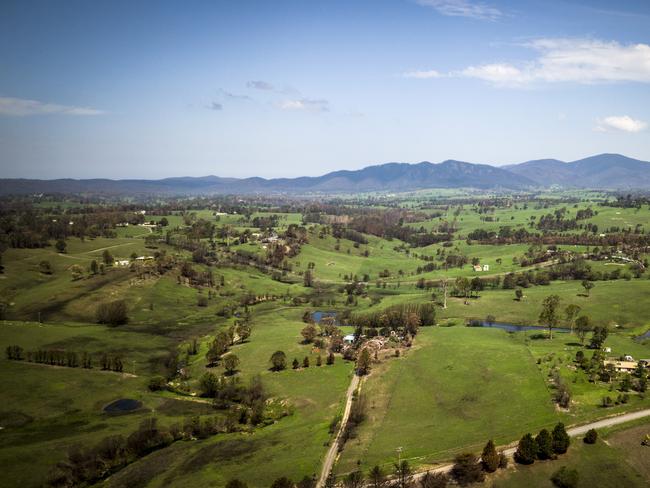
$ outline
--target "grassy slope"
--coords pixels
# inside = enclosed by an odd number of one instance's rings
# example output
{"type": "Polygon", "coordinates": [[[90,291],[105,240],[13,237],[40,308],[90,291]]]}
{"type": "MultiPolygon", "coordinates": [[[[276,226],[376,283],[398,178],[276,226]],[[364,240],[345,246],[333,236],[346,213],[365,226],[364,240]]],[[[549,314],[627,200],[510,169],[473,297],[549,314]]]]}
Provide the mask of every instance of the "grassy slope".
{"type": "MultiPolygon", "coordinates": [[[[258,431],[251,435],[229,435],[174,447],[174,466],[163,473],[156,457],[144,459],[114,479],[117,487],[126,476],[136,476],[135,470],[151,474],[151,486],[186,486],[193,483],[203,486],[213,484],[222,485],[232,477],[239,477],[253,486],[267,486],[277,477],[288,476],[296,480],[317,473],[329,436],[327,427],[342,407],[341,403],[353,367],[339,358],[333,366],[315,367],[315,356],[310,347],[300,343],[301,309],[288,308],[255,314],[253,334],[247,343],[236,346],[231,350],[241,359],[240,374],[244,382],[253,374],[259,374],[271,394],[288,400],[294,407],[293,415],[282,419],[276,424],[258,431]],[[311,368],[295,371],[291,369],[277,373],[268,371],[270,355],[277,350],[284,350],[290,362],[295,356],[301,360],[306,354],[311,356],[311,368]]],[[[203,357],[197,356],[190,368],[194,378],[198,378],[205,370],[203,357]]]]}

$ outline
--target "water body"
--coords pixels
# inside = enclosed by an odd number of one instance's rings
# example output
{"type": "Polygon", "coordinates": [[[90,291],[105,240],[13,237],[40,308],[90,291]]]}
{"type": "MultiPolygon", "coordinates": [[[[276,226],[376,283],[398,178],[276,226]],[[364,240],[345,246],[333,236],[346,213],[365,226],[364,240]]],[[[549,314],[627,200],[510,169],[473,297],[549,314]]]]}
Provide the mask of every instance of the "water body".
{"type": "Polygon", "coordinates": [[[634,338],[638,341],[643,341],[649,339],[650,339],[650,329],[643,334],[634,338]]]}
{"type": "Polygon", "coordinates": [[[109,404],[104,407],[104,412],[114,414],[118,413],[122,413],[134,411],[142,407],[142,403],[140,401],[132,399],[119,399],[109,404]]]}
{"type": "MultiPolygon", "coordinates": [[[[495,328],[502,329],[511,332],[533,331],[544,332],[549,330],[545,327],[541,326],[519,325],[515,324],[507,323],[496,322],[490,323],[483,321],[479,321],[480,327],[495,328]]],[[[572,331],[567,328],[553,328],[553,332],[568,333],[572,331]]]]}
{"type": "Polygon", "coordinates": [[[336,318],[337,313],[335,312],[321,311],[316,311],[312,313],[312,318],[315,323],[320,323],[322,319],[328,317],[332,317],[335,319],[335,323],[337,323],[336,318]]]}

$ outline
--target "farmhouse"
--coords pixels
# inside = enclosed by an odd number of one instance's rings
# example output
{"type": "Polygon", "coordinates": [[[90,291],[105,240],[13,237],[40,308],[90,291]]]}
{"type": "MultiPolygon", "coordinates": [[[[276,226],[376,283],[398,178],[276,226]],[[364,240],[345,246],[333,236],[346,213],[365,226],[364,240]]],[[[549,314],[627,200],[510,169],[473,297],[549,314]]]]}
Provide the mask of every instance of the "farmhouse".
{"type": "Polygon", "coordinates": [[[479,272],[483,270],[482,266],[477,264],[478,265],[473,265],[473,269],[475,272],[479,272]]]}
{"type": "Polygon", "coordinates": [[[605,367],[612,365],[616,371],[621,372],[630,372],[634,371],[637,367],[637,361],[628,361],[614,360],[608,359],[603,362],[605,367]]]}
{"type": "Polygon", "coordinates": [[[344,335],[343,342],[347,344],[352,344],[354,341],[355,337],[353,334],[349,334],[345,336],[344,335]]]}
{"type": "Polygon", "coordinates": [[[117,260],[116,263],[119,266],[128,266],[130,263],[130,261],[126,259],[121,259],[123,260],[117,260]]]}

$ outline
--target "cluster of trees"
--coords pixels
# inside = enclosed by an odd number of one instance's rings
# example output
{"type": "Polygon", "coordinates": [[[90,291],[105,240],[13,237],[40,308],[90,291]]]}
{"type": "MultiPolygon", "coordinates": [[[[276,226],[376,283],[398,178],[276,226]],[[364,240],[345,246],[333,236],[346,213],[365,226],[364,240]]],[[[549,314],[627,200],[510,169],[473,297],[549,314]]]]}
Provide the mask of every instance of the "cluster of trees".
{"type": "Polygon", "coordinates": [[[525,434],[519,442],[514,457],[515,461],[521,464],[532,464],[537,460],[543,460],[556,459],[558,455],[566,453],[570,445],[570,439],[568,434],[565,429],[564,424],[558,423],[550,434],[547,429],[542,429],[537,436],[533,437],[530,433],[525,434]]]}
{"type": "Polygon", "coordinates": [[[101,303],[97,306],[96,313],[96,319],[98,323],[112,326],[116,326],[126,324],[128,321],[128,309],[125,301],[120,299],[114,301],[101,303]]]}
{"type": "MultiPolygon", "coordinates": [[[[6,347],[6,355],[8,360],[24,360],[31,362],[56,366],[62,366],[75,368],[79,367],[87,369],[93,368],[93,358],[91,354],[85,351],[80,353],[73,351],[68,351],[60,349],[39,349],[32,351],[26,351],[20,346],[15,345],[6,347]]],[[[119,372],[123,372],[123,361],[121,356],[102,353],[99,360],[99,365],[102,370],[109,370],[119,372]]]]}
{"type": "MultiPolygon", "coordinates": [[[[237,320],[234,325],[227,329],[221,330],[217,333],[206,353],[206,358],[209,366],[215,365],[236,342],[242,343],[248,340],[251,334],[251,330],[250,314],[246,311],[242,318],[237,320]]],[[[229,362],[229,366],[232,366],[234,362],[233,355],[235,359],[237,357],[233,354],[228,354],[226,357],[230,356],[229,362]]],[[[230,367],[230,372],[234,371],[239,363],[238,358],[234,368],[230,367]]]]}
{"type": "Polygon", "coordinates": [[[144,215],[118,205],[112,207],[102,206],[92,206],[72,207],[65,210],[34,206],[30,204],[16,204],[8,203],[1,206],[0,215],[0,241],[13,248],[41,248],[51,245],[51,241],[64,243],[63,250],[65,250],[65,239],[72,236],[80,238],[109,237],[116,237],[115,227],[122,222],[136,225],[144,222],[144,215]]]}
{"type": "Polygon", "coordinates": [[[420,326],[428,326],[435,325],[436,321],[436,313],[434,303],[423,303],[421,304],[400,304],[389,307],[379,312],[350,315],[346,322],[353,327],[364,327],[379,328],[381,335],[389,335],[390,331],[404,330],[414,336],[420,326]]]}
{"type": "Polygon", "coordinates": [[[268,396],[259,375],[253,376],[248,384],[242,384],[240,378],[219,376],[211,372],[206,372],[200,379],[201,396],[213,399],[215,407],[221,409],[230,409],[238,412],[239,423],[257,425],[264,420],[265,403],[268,396]]]}

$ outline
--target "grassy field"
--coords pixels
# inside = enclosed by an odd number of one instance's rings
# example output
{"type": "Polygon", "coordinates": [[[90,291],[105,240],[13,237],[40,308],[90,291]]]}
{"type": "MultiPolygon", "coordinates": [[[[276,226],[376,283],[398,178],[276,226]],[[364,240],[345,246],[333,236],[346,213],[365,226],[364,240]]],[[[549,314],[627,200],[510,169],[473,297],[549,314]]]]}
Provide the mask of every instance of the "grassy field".
{"type": "Polygon", "coordinates": [[[342,473],[353,470],[359,460],[365,468],[392,462],[397,446],[404,448],[402,456],[419,465],[448,460],[458,450],[464,448],[478,449],[488,438],[494,438],[497,443],[509,442],[525,429],[552,424],[557,418],[548,390],[532,356],[519,338],[497,330],[457,328],[431,328],[422,330],[417,339],[417,346],[402,358],[390,360],[376,369],[363,386],[371,405],[368,421],[361,426],[358,440],[348,442],[337,470],[342,473]]]}
{"type": "MultiPolygon", "coordinates": [[[[478,451],[490,437],[498,444],[509,443],[528,431],[535,432],[560,420],[570,425],[631,409],[648,408],[650,401],[632,393],[630,403],[604,410],[600,405],[601,396],[614,395],[607,384],[594,385],[572,367],[576,351],[580,348],[573,335],[557,334],[553,340],[531,338],[532,333],[508,333],[501,330],[460,327],[423,329],[418,336],[415,347],[402,358],[390,360],[378,366],[362,387],[371,403],[368,421],[361,427],[358,438],[347,444],[338,468],[340,474],[353,470],[359,461],[364,468],[391,462],[397,447],[403,447],[403,457],[420,466],[450,459],[459,449],[478,451]],[[556,410],[552,398],[552,386],[548,373],[551,365],[558,365],[572,392],[572,408],[566,412],[556,410]]],[[[639,344],[622,335],[614,335],[605,343],[612,347],[612,355],[632,354],[636,357],[650,356],[650,345],[639,344]]]]}

